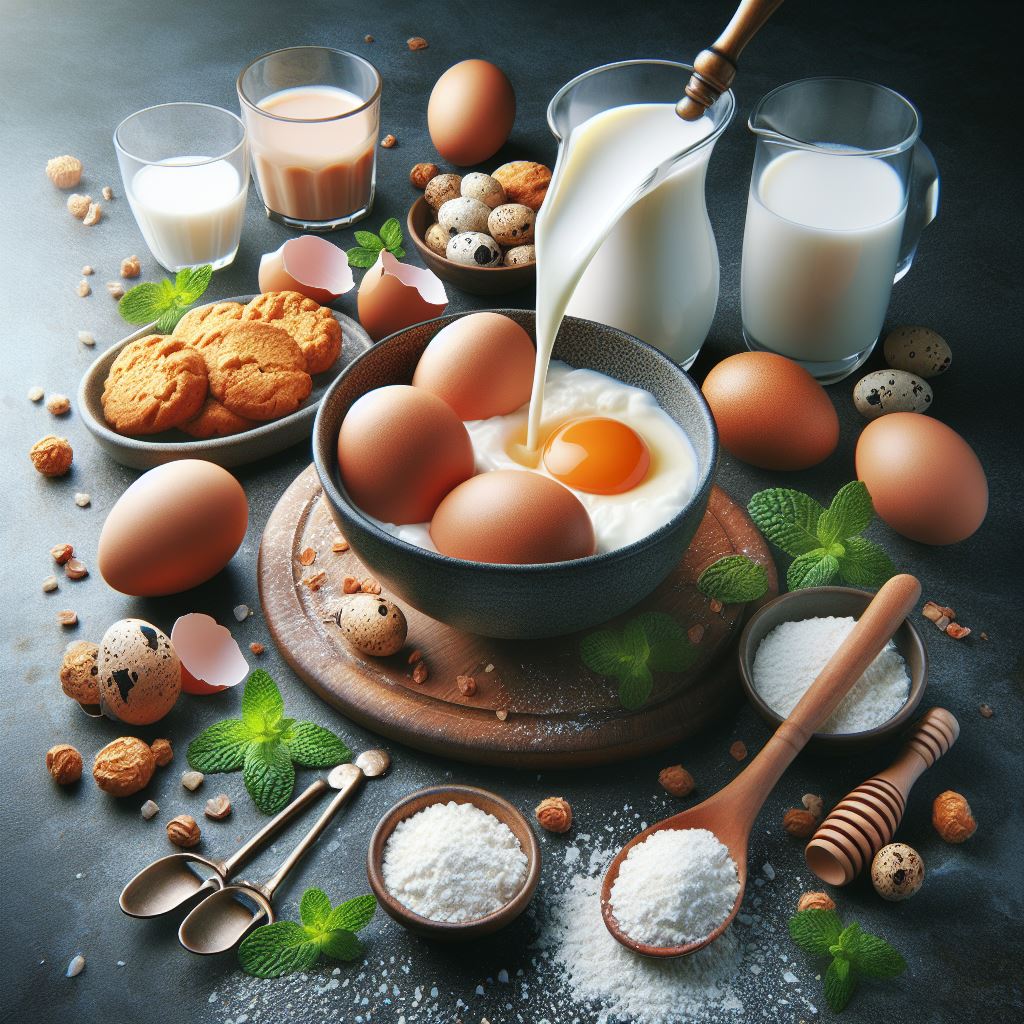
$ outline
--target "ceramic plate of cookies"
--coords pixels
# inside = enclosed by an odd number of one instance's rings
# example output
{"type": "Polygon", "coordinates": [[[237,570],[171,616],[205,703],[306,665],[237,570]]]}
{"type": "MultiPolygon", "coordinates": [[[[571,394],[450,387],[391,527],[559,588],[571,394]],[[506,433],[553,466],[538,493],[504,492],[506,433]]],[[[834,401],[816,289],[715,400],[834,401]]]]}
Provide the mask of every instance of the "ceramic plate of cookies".
{"type": "Polygon", "coordinates": [[[236,466],[262,459],[309,437],[320,399],[334,378],[373,342],[356,320],[294,292],[271,292],[220,300],[189,310],[170,335],[155,335],[152,325],[136,331],[106,351],[90,366],[79,387],[79,405],[85,425],[115,461],[142,470],[182,458],[199,458],[225,466],[236,466]]]}

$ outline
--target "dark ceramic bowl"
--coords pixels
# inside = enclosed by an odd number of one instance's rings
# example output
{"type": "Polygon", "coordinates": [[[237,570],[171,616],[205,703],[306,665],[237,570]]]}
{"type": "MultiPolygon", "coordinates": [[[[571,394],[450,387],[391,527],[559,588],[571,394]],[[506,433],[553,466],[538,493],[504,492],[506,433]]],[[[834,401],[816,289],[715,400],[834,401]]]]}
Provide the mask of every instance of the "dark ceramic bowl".
{"type": "MultiPolygon", "coordinates": [[[[816,587],[789,592],[769,601],[751,617],[741,635],[738,647],[738,658],[742,687],[748,699],[762,719],[774,730],[784,721],[754,689],[752,667],[758,647],[766,635],[780,623],[827,616],[859,618],[875,595],[864,591],[843,587],[816,587]]],[[[927,654],[920,635],[907,618],[892,637],[893,642],[906,663],[911,682],[908,699],[895,716],[876,728],[856,733],[814,733],[806,748],[818,752],[849,753],[871,748],[901,733],[910,723],[924,695],[927,683],[927,654]]]]}
{"type": "MultiPolygon", "coordinates": [[[[383,385],[410,382],[419,357],[435,333],[461,316],[448,315],[417,325],[386,338],[353,362],[324,396],[313,429],[313,456],[332,516],[360,559],[391,592],[432,618],[464,631],[495,637],[524,638],[563,635],[607,621],[641,601],[678,565],[704,515],[714,475],[718,445],[714,420],[698,388],[679,366],[650,346],[614,328],[571,317],[564,319],[553,356],[577,368],[590,368],[649,391],[668,414],[685,430],[697,454],[698,478],[695,495],[668,523],[643,539],[618,550],[569,561],[532,565],[490,564],[450,558],[397,539],[366,517],[349,499],[339,478],[336,453],[340,425],[350,406],[365,393],[383,385]]],[[[506,309],[496,311],[515,319],[533,336],[534,311],[506,309]]]]}

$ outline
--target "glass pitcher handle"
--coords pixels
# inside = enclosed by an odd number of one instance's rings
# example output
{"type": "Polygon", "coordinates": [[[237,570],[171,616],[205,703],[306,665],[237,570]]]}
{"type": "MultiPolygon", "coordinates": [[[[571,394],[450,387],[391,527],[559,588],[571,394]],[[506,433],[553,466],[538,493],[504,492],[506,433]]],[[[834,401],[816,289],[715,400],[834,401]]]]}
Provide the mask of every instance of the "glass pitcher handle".
{"type": "Polygon", "coordinates": [[[894,281],[898,281],[910,270],[923,229],[937,216],[939,201],[939,173],[932,153],[922,141],[918,140],[915,145],[910,173],[908,205],[894,281]]]}

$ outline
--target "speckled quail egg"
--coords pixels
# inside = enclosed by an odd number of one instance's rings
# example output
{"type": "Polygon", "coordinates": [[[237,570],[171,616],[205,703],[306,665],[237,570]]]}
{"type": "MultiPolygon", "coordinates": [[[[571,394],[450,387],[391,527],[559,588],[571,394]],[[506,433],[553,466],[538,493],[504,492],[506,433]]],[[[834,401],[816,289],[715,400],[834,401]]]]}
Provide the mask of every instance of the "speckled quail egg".
{"type": "Polygon", "coordinates": [[[407,622],[403,611],[392,602],[379,596],[362,593],[347,598],[336,613],[335,621],[348,643],[362,653],[378,657],[390,656],[402,648],[407,636],[407,622]]]}
{"type": "Polygon", "coordinates": [[[947,342],[933,330],[920,326],[901,326],[889,333],[884,342],[883,350],[886,363],[892,368],[911,372],[924,379],[929,379],[944,373],[951,365],[951,350],[947,342]]]}
{"type": "Polygon", "coordinates": [[[505,253],[503,262],[505,266],[520,266],[530,264],[536,262],[536,253],[535,246],[531,244],[529,245],[521,245],[510,248],[505,253]]]}
{"type": "Polygon", "coordinates": [[[485,233],[473,231],[459,234],[449,240],[446,250],[446,257],[453,262],[466,266],[485,267],[499,266],[502,261],[502,250],[495,240],[485,233]]]}
{"type": "Polygon", "coordinates": [[[500,182],[488,174],[480,172],[472,172],[462,177],[461,190],[461,196],[477,199],[492,209],[507,202],[506,194],[500,182]]]}
{"type": "Polygon", "coordinates": [[[92,705],[99,703],[98,666],[99,648],[97,644],[87,641],[76,641],[69,644],[65,651],[59,674],[62,689],[66,695],[79,703],[92,705]]]}
{"type": "Polygon", "coordinates": [[[135,725],[149,725],[164,717],[174,705],[181,691],[181,664],[168,636],[155,626],[140,619],[130,618],[116,621],[104,635],[99,646],[98,667],[100,703],[105,713],[116,720],[135,725]]]}
{"type": "Polygon", "coordinates": [[[424,234],[424,242],[430,250],[441,256],[445,256],[449,237],[446,231],[436,222],[429,225],[424,234]]]}
{"type": "Polygon", "coordinates": [[[536,215],[534,211],[525,205],[512,203],[499,206],[489,213],[486,230],[499,243],[506,246],[517,246],[532,243],[534,238],[534,231],[536,215]]]}
{"type": "Polygon", "coordinates": [[[424,191],[424,196],[428,204],[436,211],[446,202],[460,196],[461,176],[453,173],[438,174],[428,182],[424,191]]]}
{"type": "Polygon", "coordinates": [[[925,876],[925,868],[920,856],[912,847],[902,843],[891,843],[881,848],[872,860],[871,875],[873,886],[880,896],[889,901],[902,901],[916,894],[922,886],[925,876]]]}
{"type": "Polygon", "coordinates": [[[886,414],[896,412],[906,412],[925,413],[930,408],[933,396],[930,386],[917,376],[902,370],[878,370],[865,375],[854,387],[853,397],[856,408],[866,419],[875,419],[886,414]]]}
{"type": "Polygon", "coordinates": [[[476,199],[464,197],[460,197],[444,203],[438,211],[438,224],[452,237],[465,232],[486,232],[490,210],[485,204],[476,199]]]}

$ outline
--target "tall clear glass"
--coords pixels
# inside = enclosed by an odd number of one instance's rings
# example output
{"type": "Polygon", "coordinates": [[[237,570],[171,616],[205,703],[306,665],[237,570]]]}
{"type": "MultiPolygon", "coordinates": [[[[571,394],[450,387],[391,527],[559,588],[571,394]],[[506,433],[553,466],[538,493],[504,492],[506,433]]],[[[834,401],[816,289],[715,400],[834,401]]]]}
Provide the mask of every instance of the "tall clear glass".
{"type": "Polygon", "coordinates": [[[250,135],[254,179],[269,217],[297,229],[322,232],[344,227],[364,218],[372,208],[375,186],[375,166],[382,78],[370,62],[352,53],[321,46],[296,46],[261,55],[242,70],[236,82],[241,111],[250,135]]]}
{"type": "Polygon", "coordinates": [[[840,380],[861,365],[871,352],[881,332],[894,281],[909,271],[922,230],[937,213],[938,175],[933,158],[920,139],[920,116],[911,102],[887,87],[852,79],[818,78],[789,83],[766,95],[753,110],[748,125],[757,137],[744,236],[741,276],[742,329],[749,349],[776,352],[799,362],[824,384],[840,380]]]}
{"type": "MultiPolygon", "coordinates": [[[[623,214],[584,272],[567,307],[567,313],[620,328],[656,347],[687,369],[694,361],[710,329],[720,292],[718,251],[705,203],[704,188],[708,161],[717,140],[733,116],[736,100],[728,90],[708,112],[714,129],[696,145],[674,155],[666,168],[650,168],[653,187],[647,188],[623,214]]],[[[548,124],[561,144],[576,127],[603,110],[631,104],[676,104],[693,70],[689,65],[663,60],[638,60],[605,65],[582,74],[562,87],[548,105],[548,124]]]]}
{"type": "Polygon", "coordinates": [[[245,126],[234,113],[206,104],[184,102],[158,105],[138,111],[120,123],[114,133],[114,142],[126,195],[145,242],[158,262],[171,272],[208,263],[218,269],[231,263],[237,253],[244,217],[249,178],[248,150],[245,126]]]}

